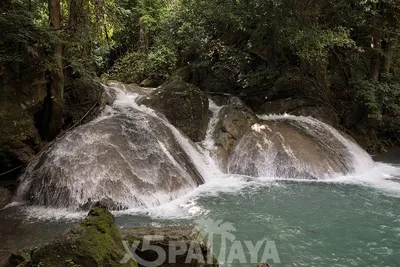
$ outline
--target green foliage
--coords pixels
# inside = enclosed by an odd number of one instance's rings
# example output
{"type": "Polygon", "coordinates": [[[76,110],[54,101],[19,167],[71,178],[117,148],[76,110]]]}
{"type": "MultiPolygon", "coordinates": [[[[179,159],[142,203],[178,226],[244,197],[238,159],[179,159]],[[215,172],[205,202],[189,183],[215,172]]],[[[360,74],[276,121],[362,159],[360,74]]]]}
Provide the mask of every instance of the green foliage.
{"type": "Polygon", "coordinates": [[[366,105],[371,115],[377,118],[382,118],[382,115],[387,115],[391,116],[396,117],[400,116],[400,84],[389,77],[387,82],[378,82],[367,80],[356,80],[352,81],[354,87],[357,93],[357,97],[360,102],[366,105]]]}
{"type": "Polygon", "coordinates": [[[147,78],[158,78],[165,79],[171,74],[176,67],[177,58],[174,52],[166,46],[162,46],[152,50],[148,53],[138,52],[131,52],[118,60],[110,71],[110,77],[127,83],[139,83],[147,78]]]}
{"type": "Polygon", "coordinates": [[[220,1],[198,0],[81,0],[82,6],[77,12],[77,25],[70,25],[71,0],[62,0],[63,29],[56,34],[48,30],[47,0],[13,0],[13,4],[19,8],[0,13],[0,62],[22,62],[28,58],[21,51],[20,46],[33,47],[28,53],[45,50],[46,58],[42,64],[51,70],[51,48],[54,43],[62,43],[65,48],[64,57],[65,67],[68,73],[92,74],[107,71],[112,78],[127,82],[139,83],[147,79],[165,80],[179,69],[187,69],[188,74],[186,78],[205,90],[244,94],[267,95],[278,88],[293,87],[296,95],[305,95],[340,110],[348,108],[344,105],[352,97],[356,104],[365,107],[371,116],[382,119],[399,116],[400,52],[399,40],[400,32],[400,5],[398,0],[343,0],[331,1],[309,0],[236,0],[220,1]],[[336,79],[340,79],[340,90],[330,83],[336,79]]]}
{"type": "Polygon", "coordinates": [[[36,27],[30,12],[23,10],[19,4],[12,4],[7,8],[6,12],[0,12],[0,64],[20,62],[28,64],[28,53],[37,57],[39,56],[38,51],[43,51],[41,52],[49,51],[54,40],[54,36],[49,31],[36,27]]]}

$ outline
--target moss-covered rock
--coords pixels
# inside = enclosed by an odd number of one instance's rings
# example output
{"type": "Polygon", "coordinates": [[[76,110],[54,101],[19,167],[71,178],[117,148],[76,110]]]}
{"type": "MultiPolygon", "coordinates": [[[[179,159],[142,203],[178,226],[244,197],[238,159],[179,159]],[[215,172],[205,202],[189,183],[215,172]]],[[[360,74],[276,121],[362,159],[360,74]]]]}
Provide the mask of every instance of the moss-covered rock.
{"type": "Polygon", "coordinates": [[[163,85],[157,90],[140,102],[164,114],[171,123],[194,141],[200,141],[204,139],[207,129],[209,119],[208,110],[209,105],[207,96],[201,91],[193,85],[189,84],[177,79],[163,85]]]}
{"type": "MultiPolygon", "coordinates": [[[[137,256],[144,261],[151,262],[158,260],[159,256],[156,251],[152,250],[143,249],[143,240],[149,236],[158,237],[149,239],[149,245],[155,247],[161,248],[165,253],[165,262],[160,262],[161,266],[172,267],[182,267],[186,266],[197,267],[215,267],[219,266],[218,262],[214,255],[211,254],[210,249],[201,233],[189,227],[175,226],[170,227],[139,227],[131,229],[123,229],[121,233],[123,240],[127,240],[129,244],[138,243],[137,249],[135,252],[137,256]],[[201,253],[199,260],[193,260],[192,257],[193,253],[197,254],[198,252],[201,253]],[[182,250],[182,252],[174,254],[175,252],[170,250],[173,249],[182,250]]],[[[142,266],[140,260],[138,260],[139,266],[142,266]]]]}
{"type": "Polygon", "coordinates": [[[101,204],[96,204],[82,223],[58,236],[54,241],[38,249],[31,254],[31,258],[21,266],[67,267],[99,267],[128,266],[133,267],[138,265],[132,258],[128,263],[124,264],[120,263],[126,252],[123,246],[121,237],[115,224],[113,215],[101,204]]]}

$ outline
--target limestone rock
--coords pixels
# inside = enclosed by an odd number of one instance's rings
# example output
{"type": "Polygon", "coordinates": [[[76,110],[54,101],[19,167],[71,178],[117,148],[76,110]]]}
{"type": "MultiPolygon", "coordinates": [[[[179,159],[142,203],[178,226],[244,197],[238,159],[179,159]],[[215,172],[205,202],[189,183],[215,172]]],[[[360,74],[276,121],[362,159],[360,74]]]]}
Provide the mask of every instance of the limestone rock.
{"type": "Polygon", "coordinates": [[[151,94],[146,98],[142,99],[141,104],[144,104],[164,114],[167,119],[176,127],[188,136],[191,140],[196,142],[204,139],[207,129],[209,119],[208,114],[208,109],[209,105],[207,96],[201,91],[193,85],[184,82],[179,80],[174,80],[163,85],[156,91],[151,94]]]}
{"type": "Polygon", "coordinates": [[[222,167],[225,167],[229,156],[231,155],[237,143],[243,135],[252,125],[258,121],[258,120],[254,113],[241,102],[238,98],[233,97],[229,99],[229,100],[227,105],[221,109],[219,115],[219,119],[216,126],[214,134],[214,141],[217,148],[217,157],[220,162],[222,167]]]}
{"type": "Polygon", "coordinates": [[[99,201],[107,205],[109,209],[117,210],[129,207],[146,207],[160,205],[159,200],[160,194],[171,199],[204,183],[203,178],[180,143],[176,139],[170,128],[160,119],[138,111],[133,110],[126,113],[103,118],[83,125],[66,134],[55,145],[44,151],[29,164],[23,177],[19,196],[29,201],[33,204],[56,207],[66,207],[80,209],[84,209],[91,203],[99,201]]]}
{"type": "Polygon", "coordinates": [[[287,119],[283,116],[281,119],[269,120],[252,126],[244,135],[236,147],[235,151],[230,158],[228,165],[228,169],[229,173],[234,173],[256,177],[273,177],[290,178],[313,179],[324,179],[336,174],[345,174],[351,172],[353,167],[353,158],[346,146],[333,135],[332,131],[324,126],[322,122],[314,121],[308,123],[301,121],[297,118],[287,119]]]}

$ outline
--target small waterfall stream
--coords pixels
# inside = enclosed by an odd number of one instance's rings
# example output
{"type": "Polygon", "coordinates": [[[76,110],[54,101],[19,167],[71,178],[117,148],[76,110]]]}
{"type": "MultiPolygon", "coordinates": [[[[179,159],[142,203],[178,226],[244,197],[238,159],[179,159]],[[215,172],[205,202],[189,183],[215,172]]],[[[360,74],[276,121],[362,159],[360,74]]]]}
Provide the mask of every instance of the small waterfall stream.
{"type": "Polygon", "coordinates": [[[307,117],[288,115],[271,115],[267,116],[260,116],[261,122],[252,126],[252,129],[247,132],[238,144],[234,153],[231,157],[228,166],[228,172],[259,177],[274,177],[308,179],[328,179],[337,176],[360,173],[375,166],[372,158],[360,147],[353,141],[344,136],[332,127],[311,117],[307,117]]]}

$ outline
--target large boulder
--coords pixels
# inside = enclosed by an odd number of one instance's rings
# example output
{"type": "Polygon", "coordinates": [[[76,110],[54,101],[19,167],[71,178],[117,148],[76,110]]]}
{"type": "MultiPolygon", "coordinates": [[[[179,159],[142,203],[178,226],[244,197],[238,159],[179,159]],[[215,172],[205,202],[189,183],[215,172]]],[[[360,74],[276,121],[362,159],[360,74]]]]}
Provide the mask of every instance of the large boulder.
{"type": "Polygon", "coordinates": [[[193,85],[189,84],[177,79],[163,85],[157,90],[145,98],[141,100],[141,104],[144,104],[164,114],[167,119],[176,127],[188,136],[192,140],[196,142],[204,139],[207,129],[209,119],[208,110],[209,105],[207,96],[201,91],[193,85]]]}
{"type": "Polygon", "coordinates": [[[356,167],[355,162],[362,157],[363,164],[372,164],[372,161],[368,154],[351,141],[347,139],[331,127],[316,120],[310,118],[306,118],[286,116],[278,116],[254,125],[244,135],[237,145],[234,153],[230,158],[228,165],[228,169],[229,173],[234,173],[256,177],[274,177],[308,179],[320,179],[329,178],[339,174],[345,174],[354,171],[356,167]],[[357,160],[352,153],[357,153],[357,160]]]}
{"type": "Polygon", "coordinates": [[[229,157],[232,153],[237,143],[242,137],[245,132],[254,124],[258,121],[258,120],[254,113],[248,108],[236,97],[232,97],[224,107],[220,110],[218,117],[219,118],[214,131],[213,135],[214,143],[217,147],[216,156],[220,163],[223,168],[225,168],[229,157]]]}
{"type": "Polygon", "coordinates": [[[122,209],[140,207],[152,207],[171,200],[203,183],[203,178],[175,135],[172,128],[167,125],[163,120],[135,109],[126,108],[127,110],[112,110],[107,114],[87,124],[81,126],[68,133],[50,148],[43,152],[30,163],[22,179],[17,196],[38,205],[84,209],[93,202],[101,201],[111,209],[122,209]]]}
{"type": "Polygon", "coordinates": [[[211,252],[209,247],[201,233],[190,227],[175,226],[167,227],[146,227],[148,226],[129,229],[125,229],[121,230],[122,238],[130,244],[137,242],[138,249],[135,252],[140,259],[137,258],[138,264],[142,267],[143,261],[151,262],[159,260],[157,252],[153,250],[142,250],[144,240],[147,238],[149,245],[154,247],[161,248],[165,255],[166,256],[164,261],[160,262],[161,266],[170,267],[215,267],[219,266],[218,262],[211,252]],[[175,249],[182,250],[183,253],[174,253],[175,249]],[[197,253],[201,253],[201,255],[196,255],[197,253]],[[149,238],[150,236],[154,238],[149,238]]]}
{"type": "Polygon", "coordinates": [[[120,263],[126,254],[121,237],[115,224],[113,215],[102,205],[96,204],[83,222],[73,228],[68,230],[60,235],[53,241],[38,249],[30,253],[23,255],[14,254],[9,260],[10,266],[32,266],[57,266],[61,267],[80,266],[91,267],[106,266],[110,267],[117,266],[136,267],[138,266],[135,260],[131,259],[126,263],[120,263]]]}

